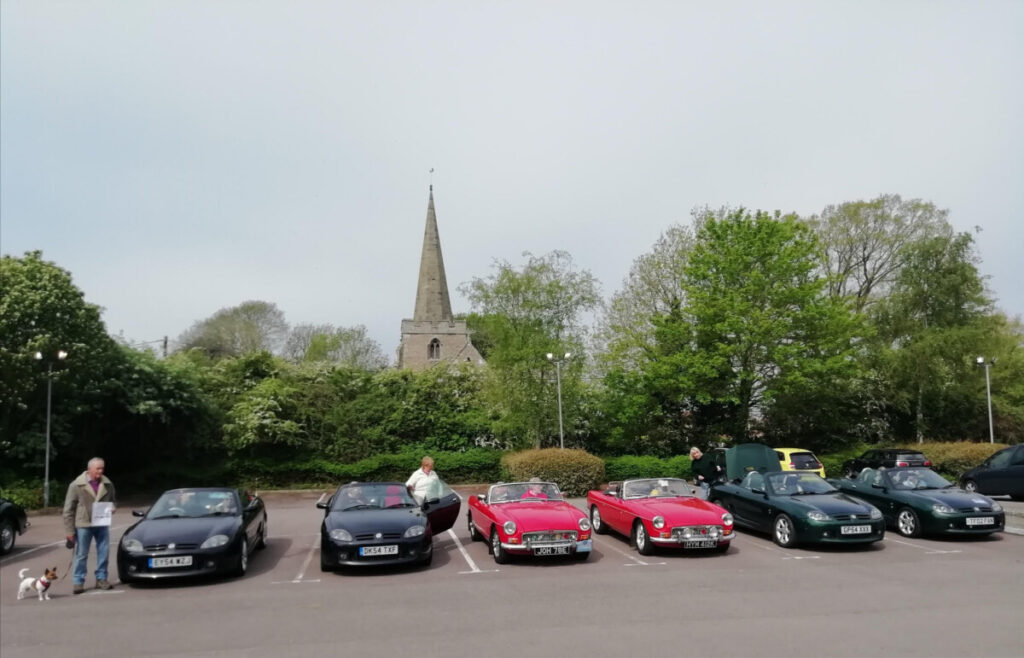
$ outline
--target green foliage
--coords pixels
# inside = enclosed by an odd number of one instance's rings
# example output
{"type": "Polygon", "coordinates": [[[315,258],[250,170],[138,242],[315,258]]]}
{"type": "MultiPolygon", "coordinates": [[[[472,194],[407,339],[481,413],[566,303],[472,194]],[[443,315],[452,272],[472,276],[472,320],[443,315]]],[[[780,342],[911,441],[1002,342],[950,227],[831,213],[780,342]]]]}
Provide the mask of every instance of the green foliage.
{"type": "Polygon", "coordinates": [[[1006,444],[992,443],[980,443],[961,441],[954,442],[931,442],[906,444],[895,446],[920,451],[932,462],[931,468],[954,482],[967,470],[976,466],[996,452],[1006,447],[1006,444]]]}
{"type": "Polygon", "coordinates": [[[273,303],[251,300],[234,307],[221,309],[209,318],[197,322],[179,337],[178,342],[182,350],[200,349],[213,358],[236,357],[259,351],[272,352],[283,344],[288,331],[288,326],[283,313],[273,303]]]}
{"type": "Polygon", "coordinates": [[[637,478],[664,477],[673,477],[687,479],[692,478],[691,461],[688,455],[681,455],[666,459],[648,456],[641,456],[627,455],[605,459],[605,469],[607,481],[618,481],[637,478]]]}
{"type": "Polygon", "coordinates": [[[377,370],[387,366],[387,360],[377,343],[369,338],[366,328],[361,325],[349,328],[338,327],[328,324],[321,325],[301,324],[293,327],[284,346],[284,356],[294,362],[314,363],[319,362],[328,362],[347,367],[371,370],[377,370]]]}
{"type": "Polygon", "coordinates": [[[525,481],[534,476],[546,481],[555,482],[567,496],[581,496],[591,489],[596,489],[604,481],[605,469],[603,460],[582,450],[550,448],[548,449],[537,449],[505,454],[501,461],[503,479],[513,481],[525,481]]]}
{"type": "MultiPolygon", "coordinates": [[[[36,481],[18,480],[0,487],[0,496],[8,499],[28,510],[39,509],[43,507],[43,480],[36,481]]],[[[59,498],[63,500],[60,495],[54,495],[53,484],[51,481],[51,506],[59,498]]]]}

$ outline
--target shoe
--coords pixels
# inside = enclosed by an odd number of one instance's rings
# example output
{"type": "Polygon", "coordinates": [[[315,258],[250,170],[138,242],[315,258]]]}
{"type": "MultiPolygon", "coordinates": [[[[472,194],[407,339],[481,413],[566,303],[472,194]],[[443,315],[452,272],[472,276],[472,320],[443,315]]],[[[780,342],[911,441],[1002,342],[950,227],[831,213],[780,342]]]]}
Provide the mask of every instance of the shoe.
{"type": "Polygon", "coordinates": [[[112,589],[112,586],[107,580],[103,579],[98,581],[97,579],[96,588],[102,590],[108,590],[112,589]]]}
{"type": "Polygon", "coordinates": [[[86,590],[85,589],[83,584],[77,584],[73,585],[73,594],[77,595],[82,593],[86,590]]]}

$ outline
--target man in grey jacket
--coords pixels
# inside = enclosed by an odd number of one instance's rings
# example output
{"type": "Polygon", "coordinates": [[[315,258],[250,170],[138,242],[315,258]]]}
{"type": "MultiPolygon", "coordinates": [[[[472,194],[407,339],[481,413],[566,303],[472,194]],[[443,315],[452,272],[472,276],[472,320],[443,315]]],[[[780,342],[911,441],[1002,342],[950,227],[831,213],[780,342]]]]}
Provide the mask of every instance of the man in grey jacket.
{"type": "Polygon", "coordinates": [[[68,487],[63,510],[63,517],[68,543],[75,546],[75,556],[73,572],[73,594],[81,594],[84,590],[90,542],[95,539],[97,558],[95,574],[97,588],[103,590],[112,589],[108,579],[109,533],[110,525],[93,525],[93,503],[102,502],[115,503],[115,489],[110,479],[103,475],[105,464],[103,458],[95,457],[87,463],[87,470],[75,479],[68,487]]]}

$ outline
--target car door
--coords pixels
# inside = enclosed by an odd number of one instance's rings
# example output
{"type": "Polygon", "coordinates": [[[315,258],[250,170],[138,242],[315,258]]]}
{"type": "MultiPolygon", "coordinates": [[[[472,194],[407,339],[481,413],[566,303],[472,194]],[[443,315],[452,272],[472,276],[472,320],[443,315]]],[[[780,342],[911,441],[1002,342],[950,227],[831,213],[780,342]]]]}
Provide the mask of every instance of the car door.
{"type": "Polygon", "coordinates": [[[1015,497],[1024,496],[1024,445],[1018,445],[1015,453],[1008,468],[1008,472],[1006,486],[1006,493],[1015,497]]]}
{"type": "Polygon", "coordinates": [[[736,495],[733,501],[732,512],[736,517],[740,518],[746,526],[762,529],[767,526],[763,517],[767,516],[765,511],[767,502],[764,493],[765,484],[763,475],[756,472],[750,472],[736,488],[736,495]]]}
{"type": "Polygon", "coordinates": [[[250,547],[254,546],[257,540],[259,521],[260,502],[258,498],[249,496],[244,490],[236,490],[235,493],[238,499],[237,503],[242,514],[242,524],[250,547]]]}
{"type": "Polygon", "coordinates": [[[461,506],[461,497],[445,483],[439,479],[435,491],[431,491],[424,503],[423,507],[430,522],[432,533],[436,535],[449,529],[456,523],[461,506]],[[430,495],[436,493],[436,496],[430,495]]]}

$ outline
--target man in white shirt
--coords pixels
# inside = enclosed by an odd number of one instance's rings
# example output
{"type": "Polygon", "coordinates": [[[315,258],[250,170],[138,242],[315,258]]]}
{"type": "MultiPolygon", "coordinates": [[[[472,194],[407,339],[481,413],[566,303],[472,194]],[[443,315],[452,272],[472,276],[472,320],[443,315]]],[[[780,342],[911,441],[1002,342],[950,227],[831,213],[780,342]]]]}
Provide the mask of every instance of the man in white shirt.
{"type": "Polygon", "coordinates": [[[436,473],[433,469],[434,463],[433,459],[428,456],[424,456],[421,461],[421,467],[412,474],[406,483],[406,487],[420,505],[425,501],[430,493],[439,491],[439,479],[436,473]]]}

